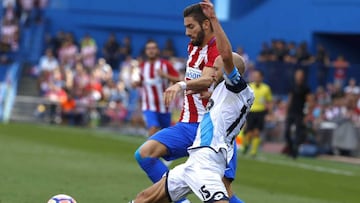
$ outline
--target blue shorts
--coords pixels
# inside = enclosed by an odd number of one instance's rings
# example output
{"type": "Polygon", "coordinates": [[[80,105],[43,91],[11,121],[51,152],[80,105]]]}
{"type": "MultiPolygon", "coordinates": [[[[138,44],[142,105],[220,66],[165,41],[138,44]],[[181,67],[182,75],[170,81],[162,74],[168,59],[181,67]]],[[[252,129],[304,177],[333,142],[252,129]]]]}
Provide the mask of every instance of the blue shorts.
{"type": "Polygon", "coordinates": [[[162,128],[166,128],[170,126],[171,124],[171,113],[162,113],[146,110],[147,111],[143,111],[144,121],[145,119],[146,126],[148,129],[152,127],[162,128]]]}
{"type": "MultiPolygon", "coordinates": [[[[178,122],[173,126],[163,129],[159,131],[147,139],[151,140],[155,140],[161,143],[166,146],[168,150],[168,154],[163,157],[166,160],[174,160],[180,158],[185,157],[189,155],[187,150],[193,143],[195,139],[197,130],[199,123],[188,123],[178,122]]],[[[234,155],[230,162],[228,166],[229,167],[225,172],[225,177],[233,180],[235,177],[236,168],[237,164],[237,158],[236,149],[235,147],[234,155]]]]}
{"type": "Polygon", "coordinates": [[[225,177],[229,179],[231,180],[229,181],[233,181],[234,180],[236,175],[237,161],[237,146],[235,142],[234,145],[234,152],[233,156],[228,165],[228,166],[225,171],[224,176],[225,177]]]}

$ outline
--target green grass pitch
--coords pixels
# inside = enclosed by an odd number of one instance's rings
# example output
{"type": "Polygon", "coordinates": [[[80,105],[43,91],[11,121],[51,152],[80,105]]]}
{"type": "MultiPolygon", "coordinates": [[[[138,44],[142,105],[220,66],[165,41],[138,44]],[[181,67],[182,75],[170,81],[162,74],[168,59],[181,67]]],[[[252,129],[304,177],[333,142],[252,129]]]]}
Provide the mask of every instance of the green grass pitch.
{"type": "MultiPolygon", "coordinates": [[[[133,157],[133,152],[143,142],[144,138],[86,129],[79,129],[57,126],[21,124],[0,125],[0,203],[45,203],[52,195],[63,193],[71,195],[80,203],[94,203],[127,202],[135,197],[138,192],[151,184],[145,175],[137,165],[133,157]]],[[[263,154],[256,159],[238,156],[238,163],[237,178],[233,185],[234,190],[246,203],[360,203],[360,166],[320,160],[308,159],[301,159],[294,161],[278,155],[263,154]]],[[[189,198],[193,202],[201,202],[192,194],[189,198]]]]}

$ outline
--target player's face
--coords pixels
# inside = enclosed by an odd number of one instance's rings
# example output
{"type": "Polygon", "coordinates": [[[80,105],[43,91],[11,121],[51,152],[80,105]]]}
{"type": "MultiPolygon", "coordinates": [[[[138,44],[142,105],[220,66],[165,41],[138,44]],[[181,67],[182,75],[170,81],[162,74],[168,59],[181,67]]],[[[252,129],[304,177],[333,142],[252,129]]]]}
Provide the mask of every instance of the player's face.
{"type": "Polygon", "coordinates": [[[186,30],[185,34],[191,39],[191,43],[195,46],[199,46],[202,45],[203,42],[205,37],[205,33],[201,25],[192,17],[185,17],[184,20],[184,25],[186,30]]]}
{"type": "Polygon", "coordinates": [[[147,57],[149,60],[153,60],[157,58],[159,54],[159,50],[157,45],[156,43],[150,42],[151,43],[147,43],[145,49],[145,53],[147,57]]]}
{"type": "Polygon", "coordinates": [[[256,71],[252,73],[252,80],[256,83],[261,83],[263,79],[261,73],[258,71],[256,71]]]}

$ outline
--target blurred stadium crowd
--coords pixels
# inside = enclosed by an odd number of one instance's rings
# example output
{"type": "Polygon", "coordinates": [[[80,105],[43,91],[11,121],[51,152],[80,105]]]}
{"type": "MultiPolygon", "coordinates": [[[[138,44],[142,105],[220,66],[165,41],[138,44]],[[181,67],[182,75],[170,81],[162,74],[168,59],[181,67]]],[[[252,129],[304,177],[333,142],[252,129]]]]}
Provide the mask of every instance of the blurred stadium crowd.
{"type": "MultiPolygon", "coordinates": [[[[34,112],[38,119],[46,119],[52,123],[94,127],[101,126],[120,126],[125,123],[143,127],[142,115],[140,105],[139,88],[133,86],[133,82],[140,79],[139,64],[145,59],[144,53],[137,54],[132,52],[131,36],[124,37],[120,42],[114,33],[109,33],[108,39],[105,44],[99,44],[89,32],[79,40],[69,32],[59,31],[54,35],[47,35],[43,42],[45,47],[44,54],[33,68],[29,74],[37,79],[39,96],[45,99],[34,112]]],[[[318,146],[323,153],[329,153],[331,149],[326,133],[336,130],[339,135],[345,133],[356,133],[356,129],[360,129],[360,89],[355,78],[349,78],[347,72],[351,65],[340,52],[336,58],[330,58],[325,47],[318,45],[315,53],[311,53],[306,42],[287,42],[283,40],[273,40],[269,42],[264,42],[256,59],[250,59],[246,52],[246,48],[239,47],[236,51],[246,59],[247,71],[245,76],[250,83],[252,70],[259,69],[264,73],[266,83],[270,85],[275,97],[273,109],[266,117],[266,128],[264,133],[266,140],[282,140],[287,110],[287,95],[292,84],[295,70],[300,69],[304,70],[309,85],[313,91],[307,98],[304,110],[304,127],[308,136],[306,142],[318,146]]],[[[47,0],[3,0],[1,31],[0,64],[10,63],[13,59],[13,54],[17,52],[19,43],[20,27],[35,23],[42,23],[43,10],[47,5],[47,0]]],[[[161,57],[168,59],[180,73],[184,71],[186,59],[177,57],[171,38],[161,50],[161,57]]],[[[181,108],[181,101],[177,101],[177,109],[181,108]]]]}
{"type": "MultiPolygon", "coordinates": [[[[140,80],[140,74],[139,65],[144,59],[143,54],[133,59],[131,51],[131,37],[126,37],[120,42],[116,39],[115,35],[111,33],[107,41],[104,45],[97,45],[96,40],[92,38],[90,34],[85,35],[78,43],[72,34],[60,31],[53,37],[47,39],[45,53],[41,58],[38,65],[33,69],[32,74],[38,78],[39,95],[51,102],[49,113],[51,122],[60,123],[66,122],[70,124],[84,126],[88,124],[94,127],[100,125],[121,125],[123,122],[142,123],[142,117],[140,107],[139,88],[134,86],[134,82],[140,80]],[[97,57],[97,51],[101,52],[101,57],[97,57]]],[[[162,57],[169,59],[178,70],[184,69],[183,59],[176,58],[170,40],[168,46],[163,49],[161,53],[162,57]]],[[[44,116],[43,112],[44,108],[40,107],[38,110],[38,116],[44,116]]]]}

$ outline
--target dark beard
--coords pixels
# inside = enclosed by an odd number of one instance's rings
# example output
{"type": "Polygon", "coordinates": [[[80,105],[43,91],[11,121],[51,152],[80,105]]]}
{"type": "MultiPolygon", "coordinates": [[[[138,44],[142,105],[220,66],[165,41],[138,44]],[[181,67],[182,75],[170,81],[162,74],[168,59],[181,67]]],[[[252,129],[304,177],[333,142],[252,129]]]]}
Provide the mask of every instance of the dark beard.
{"type": "Polygon", "coordinates": [[[197,46],[201,46],[203,42],[205,37],[205,33],[203,29],[201,27],[201,30],[198,34],[195,40],[193,42],[192,40],[192,45],[197,46]]]}

